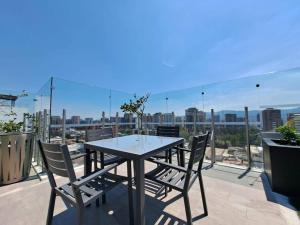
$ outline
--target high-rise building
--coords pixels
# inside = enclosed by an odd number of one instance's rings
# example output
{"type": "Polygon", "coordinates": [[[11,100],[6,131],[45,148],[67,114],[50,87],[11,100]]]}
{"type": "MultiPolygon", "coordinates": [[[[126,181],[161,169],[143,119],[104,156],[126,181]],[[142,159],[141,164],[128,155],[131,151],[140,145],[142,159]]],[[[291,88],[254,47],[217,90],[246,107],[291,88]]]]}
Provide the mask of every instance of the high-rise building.
{"type": "Polygon", "coordinates": [[[245,118],[243,117],[237,117],[236,122],[244,122],[245,120],[245,118]]]}
{"type": "Polygon", "coordinates": [[[85,123],[88,124],[92,124],[93,122],[93,118],[85,118],[85,123]]]}
{"type": "Polygon", "coordinates": [[[128,123],[132,122],[133,117],[132,113],[124,113],[123,119],[124,117],[123,121],[124,123],[128,123]]]}
{"type": "Polygon", "coordinates": [[[214,122],[220,122],[220,115],[214,115],[214,122]]]}
{"type": "Polygon", "coordinates": [[[281,110],[272,108],[268,108],[262,111],[263,131],[274,131],[276,127],[282,125],[281,112],[281,110]]]}
{"type": "Polygon", "coordinates": [[[260,114],[258,113],[256,117],[256,121],[259,122],[260,122],[260,114]]]}
{"type": "Polygon", "coordinates": [[[175,122],[178,123],[180,123],[184,121],[184,118],[181,116],[176,116],[175,118],[175,122]]]}
{"type": "Polygon", "coordinates": [[[172,123],[173,121],[173,114],[171,113],[164,113],[163,116],[163,121],[166,123],[172,123]]]}
{"type": "Polygon", "coordinates": [[[74,124],[80,124],[80,116],[72,116],[71,119],[71,123],[74,124]]]}
{"type": "Polygon", "coordinates": [[[60,116],[51,116],[51,124],[56,125],[63,123],[62,122],[62,120],[60,116]]]}
{"type": "Polygon", "coordinates": [[[194,122],[195,118],[196,120],[196,122],[204,122],[206,119],[206,113],[202,111],[200,111],[196,108],[194,107],[192,107],[185,110],[185,118],[186,122],[194,122]]]}
{"type": "Polygon", "coordinates": [[[225,114],[225,122],[237,122],[237,115],[232,113],[229,113],[225,114]]]}
{"type": "Polygon", "coordinates": [[[288,116],[288,120],[293,120],[295,125],[296,130],[299,134],[300,132],[300,113],[289,113],[288,116]]]}
{"type": "Polygon", "coordinates": [[[152,119],[152,115],[149,113],[145,114],[144,114],[143,118],[143,122],[146,123],[151,123],[153,118],[152,119]]]}
{"type": "Polygon", "coordinates": [[[160,113],[154,113],[153,116],[153,122],[156,123],[160,123],[162,118],[162,113],[158,112],[160,113]]]}

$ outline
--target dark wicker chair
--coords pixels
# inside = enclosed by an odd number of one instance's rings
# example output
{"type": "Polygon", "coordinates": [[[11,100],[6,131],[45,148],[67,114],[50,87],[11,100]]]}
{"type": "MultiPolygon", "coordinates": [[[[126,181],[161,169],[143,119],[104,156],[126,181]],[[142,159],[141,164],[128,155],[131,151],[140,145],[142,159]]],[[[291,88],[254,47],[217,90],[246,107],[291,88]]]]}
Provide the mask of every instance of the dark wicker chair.
{"type": "Polygon", "coordinates": [[[157,160],[152,162],[157,163],[158,167],[146,174],[146,178],[168,187],[176,190],[182,193],[184,200],[187,219],[187,224],[192,225],[192,219],[189,199],[188,194],[189,190],[197,178],[199,179],[201,195],[202,195],[202,200],[204,211],[204,215],[207,216],[208,214],[205,195],[204,188],[201,171],[202,166],[209,135],[207,132],[206,134],[194,137],[191,150],[187,149],[181,148],[182,151],[190,152],[190,157],[187,168],[178,166],[157,160]],[[197,169],[193,169],[194,164],[198,164],[197,169]]]}
{"type": "MultiPolygon", "coordinates": [[[[124,181],[124,177],[120,177],[116,175],[107,173],[119,165],[117,163],[109,165],[104,169],[99,170],[85,177],[76,178],[72,162],[67,145],[51,144],[43,143],[39,140],[39,146],[51,187],[51,193],[46,224],[51,225],[52,221],[55,204],[56,195],[61,197],[77,209],[77,225],[82,225],[84,221],[84,214],[85,206],[89,205],[94,202],[99,206],[99,198],[105,193],[123,181],[124,181]],[[69,178],[69,183],[58,187],[54,178],[54,174],[60,176],[69,178]]],[[[133,224],[132,186],[131,162],[128,161],[128,175],[127,182],[128,180],[129,212],[129,219],[130,224],[133,224]]]]}

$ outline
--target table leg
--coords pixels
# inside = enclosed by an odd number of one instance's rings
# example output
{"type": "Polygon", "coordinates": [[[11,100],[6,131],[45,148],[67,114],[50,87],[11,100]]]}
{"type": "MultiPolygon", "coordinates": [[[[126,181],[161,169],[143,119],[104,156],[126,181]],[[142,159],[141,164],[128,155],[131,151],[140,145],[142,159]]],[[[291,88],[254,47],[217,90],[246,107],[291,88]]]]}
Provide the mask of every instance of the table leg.
{"type": "MultiPolygon", "coordinates": [[[[105,168],[104,161],[104,153],[102,152],[100,152],[100,157],[101,169],[104,169],[105,168]]],[[[105,204],[106,202],[106,194],[104,194],[106,193],[102,194],[102,203],[105,204]]],[[[102,182],[104,186],[105,184],[105,180],[103,175],[102,177],[102,182]]],[[[105,186],[102,187],[105,189],[105,186]]]]}
{"type": "MultiPolygon", "coordinates": [[[[181,165],[179,166],[185,167],[185,152],[181,150],[180,151],[180,161],[181,165]]],[[[184,146],[183,142],[180,146],[182,149],[184,146]]]]}
{"type": "Polygon", "coordinates": [[[129,219],[130,225],[134,225],[134,214],[133,197],[132,184],[133,182],[132,177],[132,173],[131,160],[128,160],[127,163],[128,179],[128,195],[129,211],[129,219]]]}
{"type": "Polygon", "coordinates": [[[136,215],[135,224],[138,225],[145,225],[145,181],[144,177],[145,175],[144,160],[142,159],[137,159],[135,160],[134,161],[135,178],[136,184],[136,215]]]}
{"type": "Polygon", "coordinates": [[[85,162],[84,171],[84,175],[87,175],[91,173],[91,166],[90,153],[90,149],[86,148],[85,147],[86,156],[84,158],[85,162]]]}

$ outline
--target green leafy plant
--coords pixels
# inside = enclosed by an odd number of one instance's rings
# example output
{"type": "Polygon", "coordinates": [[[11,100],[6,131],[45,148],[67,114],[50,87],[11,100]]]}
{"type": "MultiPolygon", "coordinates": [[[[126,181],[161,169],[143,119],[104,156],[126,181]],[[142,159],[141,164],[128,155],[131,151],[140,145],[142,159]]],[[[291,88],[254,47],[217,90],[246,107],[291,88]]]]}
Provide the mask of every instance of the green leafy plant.
{"type": "Polygon", "coordinates": [[[148,100],[150,96],[150,93],[148,93],[144,96],[138,97],[135,95],[134,96],[134,100],[130,100],[129,103],[125,103],[119,107],[124,112],[136,114],[139,121],[140,121],[140,125],[139,129],[142,129],[142,119],[144,114],[145,106],[145,105],[148,100]]]}
{"type": "Polygon", "coordinates": [[[0,124],[0,131],[4,132],[5,133],[20,132],[23,126],[23,122],[15,122],[16,119],[15,118],[6,122],[1,121],[0,124]]]}
{"type": "Polygon", "coordinates": [[[276,127],[276,131],[281,133],[283,135],[283,139],[289,143],[296,142],[298,139],[299,141],[299,135],[298,135],[295,127],[294,122],[295,121],[291,120],[284,125],[277,128],[276,127]]]}
{"type": "MultiPolygon", "coordinates": [[[[16,111],[15,113],[11,107],[10,113],[0,112],[4,114],[4,116],[8,118],[6,121],[0,121],[0,134],[1,132],[6,133],[16,133],[21,132],[24,125],[24,122],[17,122],[17,116],[16,111]]],[[[33,123],[35,120],[34,114],[32,115],[28,113],[25,113],[24,115],[25,119],[31,119],[33,123]]],[[[18,98],[28,96],[28,94],[24,91],[19,95],[17,96],[18,98]]]]}

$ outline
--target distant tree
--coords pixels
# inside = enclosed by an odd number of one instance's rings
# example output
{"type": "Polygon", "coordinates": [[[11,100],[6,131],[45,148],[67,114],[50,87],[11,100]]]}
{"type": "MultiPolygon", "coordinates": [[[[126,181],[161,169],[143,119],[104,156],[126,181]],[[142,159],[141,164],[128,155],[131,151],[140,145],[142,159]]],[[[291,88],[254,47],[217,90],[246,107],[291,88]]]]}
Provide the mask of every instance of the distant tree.
{"type": "Polygon", "coordinates": [[[144,96],[138,97],[135,95],[134,96],[134,100],[132,100],[130,99],[129,103],[125,103],[119,107],[124,112],[136,114],[136,115],[138,119],[139,129],[142,129],[143,127],[143,123],[142,119],[144,114],[145,106],[145,105],[148,100],[150,96],[150,93],[148,93],[144,96]]]}

